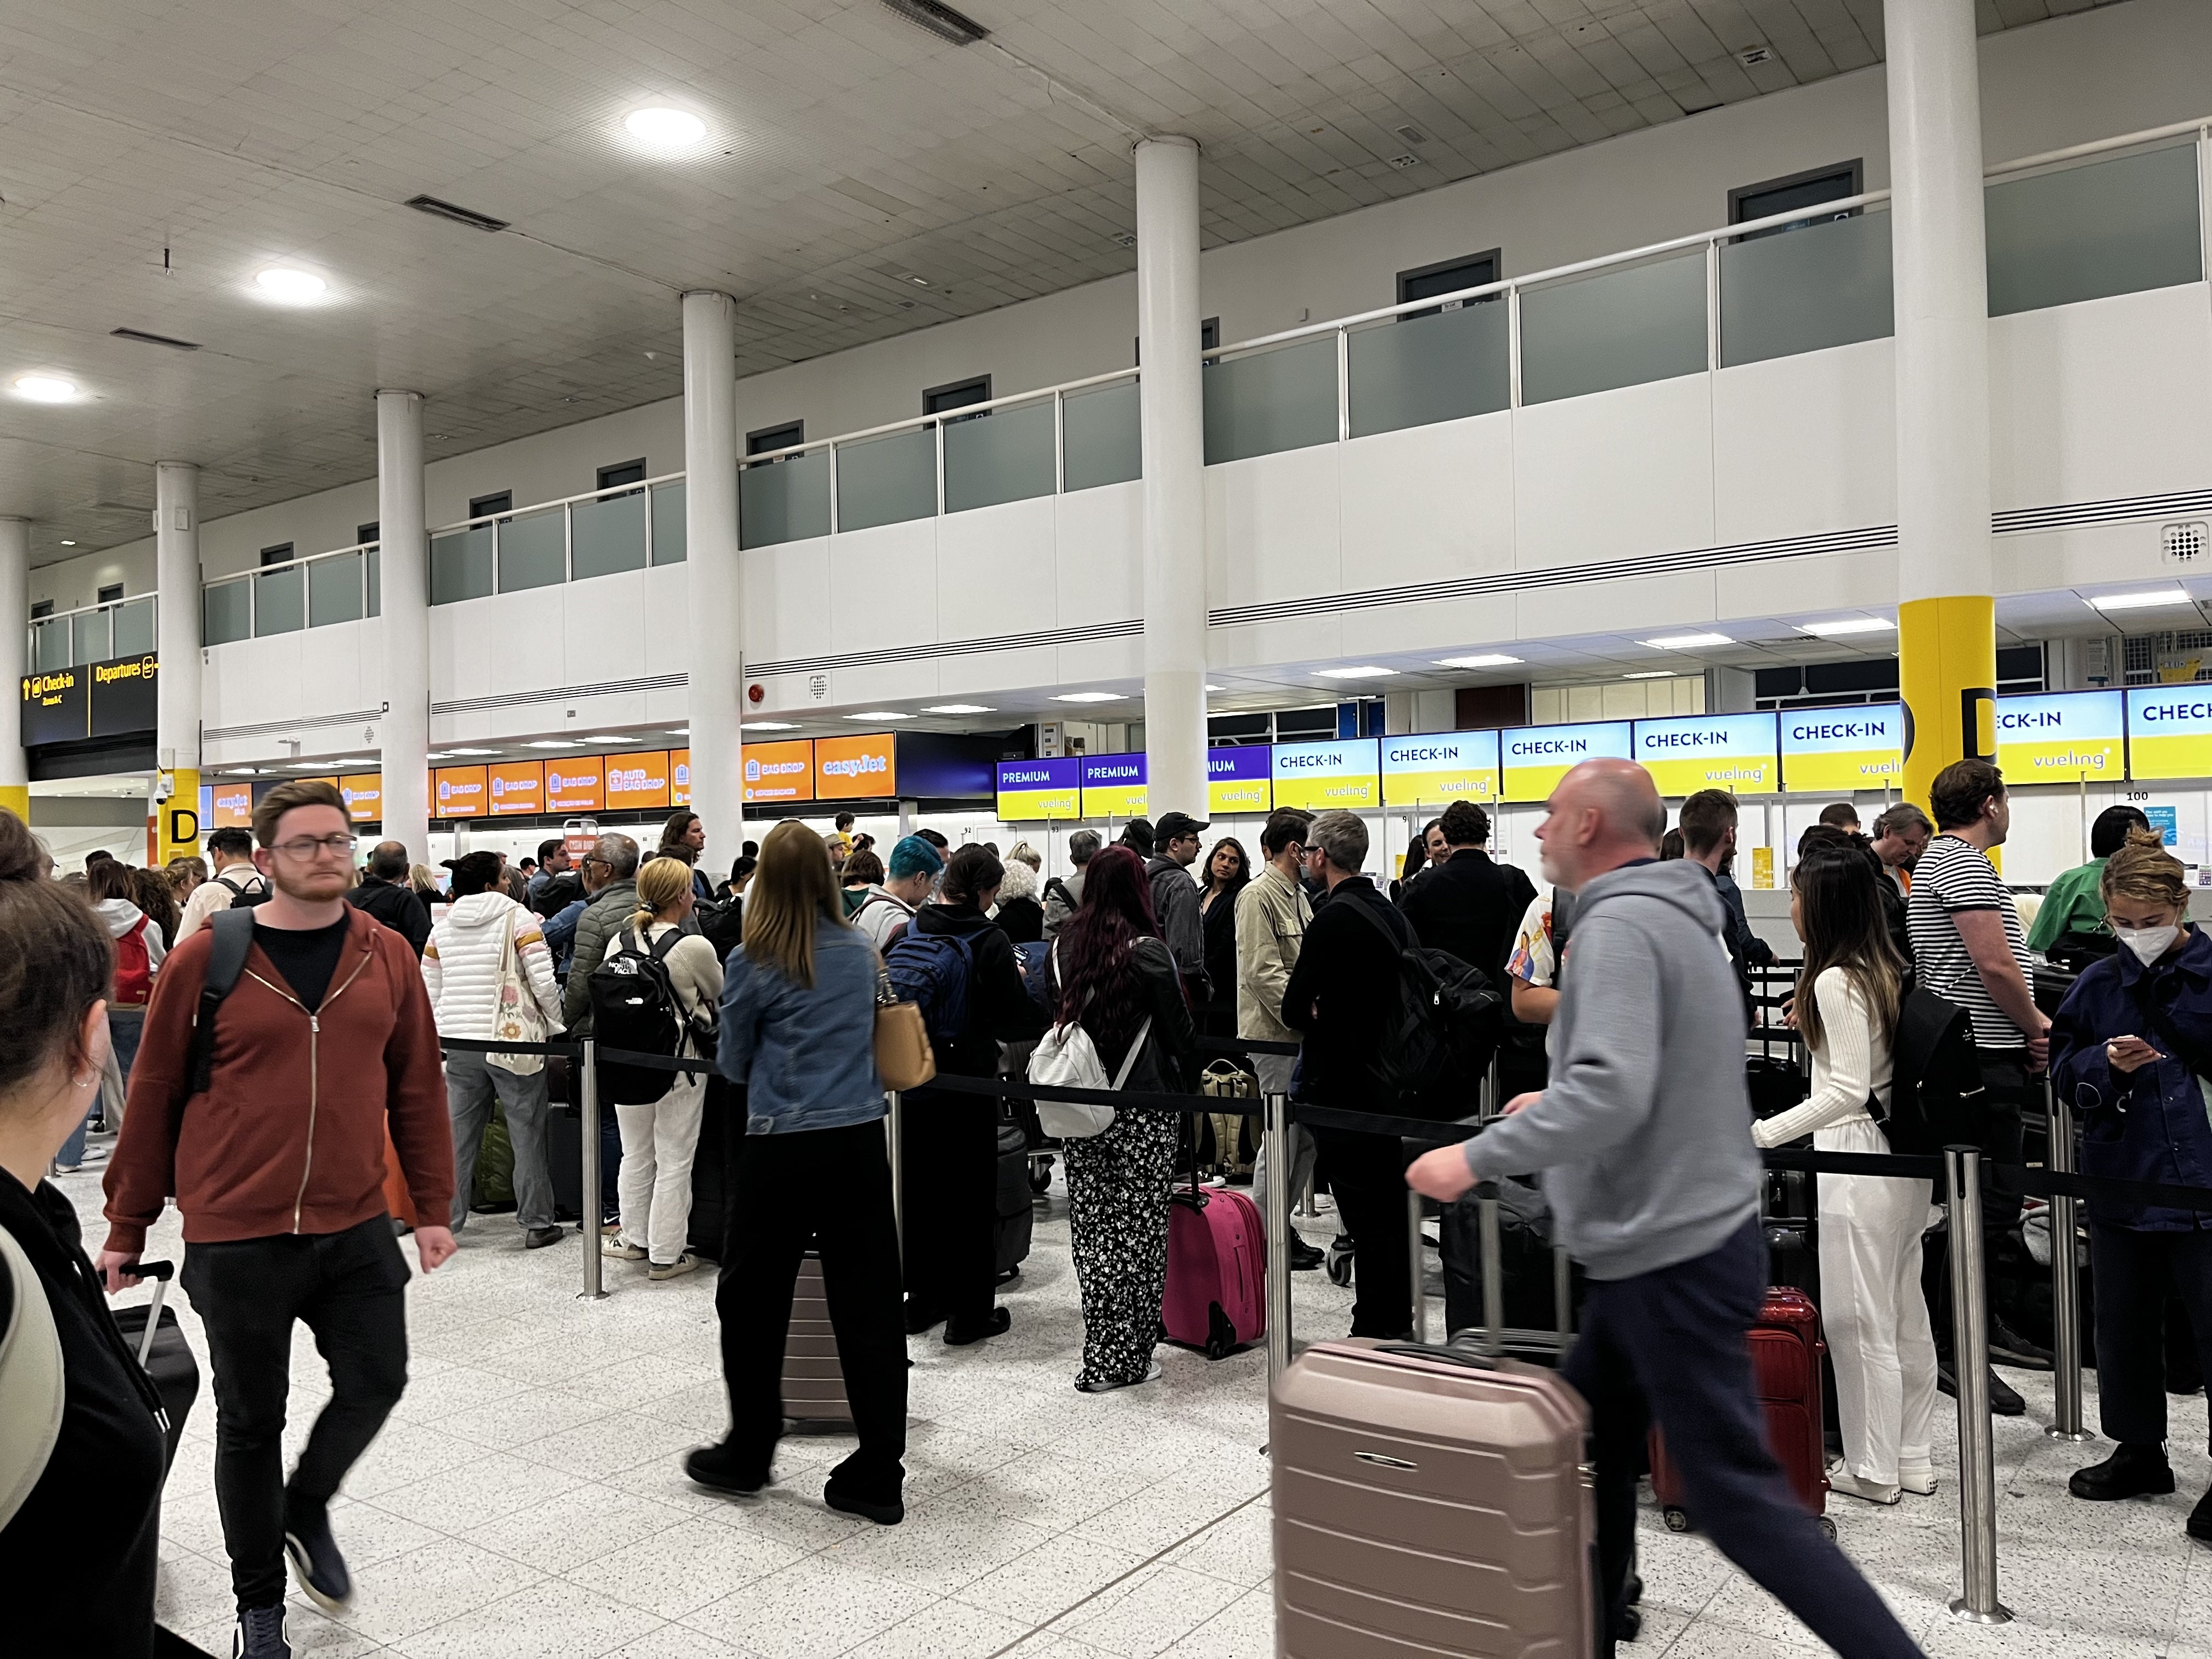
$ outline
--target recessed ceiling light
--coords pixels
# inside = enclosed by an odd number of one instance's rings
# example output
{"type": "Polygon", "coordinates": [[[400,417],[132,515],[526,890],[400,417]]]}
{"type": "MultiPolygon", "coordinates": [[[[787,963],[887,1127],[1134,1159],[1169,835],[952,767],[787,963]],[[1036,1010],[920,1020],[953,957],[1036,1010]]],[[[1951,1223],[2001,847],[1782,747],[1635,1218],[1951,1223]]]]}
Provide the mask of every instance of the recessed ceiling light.
{"type": "Polygon", "coordinates": [[[1523,659],[1505,653],[1490,653],[1435,660],[1435,665],[1461,669],[1483,669],[1522,664],[1523,659]]]}
{"type": "Polygon", "coordinates": [[[2191,595],[2178,587],[2170,589],[2105,595],[2092,597],[2088,602],[2100,611],[2195,604],[2191,595]]]}
{"type": "Polygon", "coordinates": [[[639,740],[633,735],[613,735],[598,734],[583,737],[575,741],[588,743],[625,744],[639,740]]]}
{"type": "Polygon", "coordinates": [[[1648,639],[1639,642],[1649,647],[1669,650],[1695,649],[1730,644],[1734,642],[1730,637],[1718,633],[1699,632],[1648,639]]]}
{"type": "Polygon", "coordinates": [[[755,732],[798,730],[797,723],[769,720],[747,723],[741,726],[741,734],[748,734],[755,732]]]}
{"type": "Polygon", "coordinates": [[[17,394],[31,400],[49,403],[58,403],[73,400],[79,392],[75,383],[59,377],[36,374],[28,374],[18,377],[13,383],[17,394]]]}
{"type": "Polygon", "coordinates": [[[1339,680],[1354,680],[1393,677],[1399,672],[1395,669],[1370,665],[1357,665],[1331,669],[1316,671],[1316,677],[1339,680]]]}
{"type": "Polygon", "coordinates": [[[1123,699],[1123,695],[1101,691],[1089,691],[1054,695],[1050,701],[1071,703],[1095,703],[1123,699]]]}
{"type": "Polygon", "coordinates": [[[690,729],[687,726],[681,728],[665,728],[665,734],[688,738],[690,734],[690,729]]]}
{"type": "Polygon", "coordinates": [[[632,137],[653,149],[676,151],[700,143],[706,136],[707,125],[698,116],[687,111],[666,107],[648,107],[633,111],[625,118],[624,125],[632,137]]]}
{"type": "Polygon", "coordinates": [[[1227,689],[1219,685],[1207,684],[1201,688],[1205,692],[1212,693],[1223,692],[1227,689]]]}
{"type": "Polygon", "coordinates": [[[457,747],[446,751],[449,755],[459,757],[489,757],[496,755],[499,751],[492,749],[469,747],[457,747]]]}
{"type": "Polygon", "coordinates": [[[1674,671],[1668,670],[1638,671],[1624,674],[1622,678],[1628,680],[1638,680],[1674,677],[1674,671]]]}
{"type": "Polygon", "coordinates": [[[578,746],[578,740],[561,739],[545,739],[528,742],[521,745],[526,748],[551,750],[578,746]]]}
{"type": "Polygon", "coordinates": [[[927,714],[954,715],[974,714],[996,711],[990,706],[957,702],[924,707],[921,712],[927,714]]]}
{"type": "Polygon", "coordinates": [[[75,540],[64,538],[60,541],[59,545],[65,547],[73,547],[78,544],[75,540]]]}
{"type": "Polygon", "coordinates": [[[853,720],[902,720],[915,718],[914,714],[898,711],[874,710],[848,714],[843,718],[853,720]]]}
{"type": "Polygon", "coordinates": [[[1832,637],[1895,630],[1896,624],[1884,618],[1867,617],[1839,618],[1797,625],[1799,631],[1817,637],[1832,637]]]}
{"type": "Polygon", "coordinates": [[[258,287],[269,297],[288,303],[305,303],[320,297],[328,289],[325,278],[313,273],[291,267],[272,267],[258,271],[255,279],[258,287]]]}

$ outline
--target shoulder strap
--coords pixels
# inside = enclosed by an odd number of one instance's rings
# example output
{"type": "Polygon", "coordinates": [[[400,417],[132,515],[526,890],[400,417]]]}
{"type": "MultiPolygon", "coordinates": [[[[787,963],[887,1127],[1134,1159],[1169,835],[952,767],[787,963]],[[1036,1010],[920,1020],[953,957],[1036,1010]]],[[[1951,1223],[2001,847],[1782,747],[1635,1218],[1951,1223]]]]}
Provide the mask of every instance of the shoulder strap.
{"type": "Polygon", "coordinates": [[[4,1375],[14,1408],[0,1429],[0,1528],[6,1526],[37,1486],[50,1460],[62,1425],[66,1395],[64,1354],[45,1286],[29,1257],[7,1228],[0,1226],[0,1278],[5,1279],[9,1306],[0,1322],[0,1375],[4,1375]]]}
{"type": "Polygon", "coordinates": [[[672,929],[652,945],[649,951],[652,957],[656,963],[663,961],[684,936],[679,929],[672,929]]]}
{"type": "Polygon", "coordinates": [[[1133,1037],[1121,1065],[1112,1080],[1111,1087],[1117,1091],[1123,1089],[1148,1037],[1152,1021],[1152,1017],[1147,1015],[1133,1037]]]}
{"type": "Polygon", "coordinates": [[[1408,947],[1374,909],[1354,898],[1350,902],[1350,907],[1364,916],[1389,941],[1394,951],[1401,953],[1408,947]]]}
{"type": "Polygon", "coordinates": [[[198,1006],[189,1054],[188,1095],[203,1093],[210,1086],[215,1030],[219,1007],[237,984],[252,943],[255,921],[253,909],[215,911],[207,920],[212,946],[198,1006]]]}

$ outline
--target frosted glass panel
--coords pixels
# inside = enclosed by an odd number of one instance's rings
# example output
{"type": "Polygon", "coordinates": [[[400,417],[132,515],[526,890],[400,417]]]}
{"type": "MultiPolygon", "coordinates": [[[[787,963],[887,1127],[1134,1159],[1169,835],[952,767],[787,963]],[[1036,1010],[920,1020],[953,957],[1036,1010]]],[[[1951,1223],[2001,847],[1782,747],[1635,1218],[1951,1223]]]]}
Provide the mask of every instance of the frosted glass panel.
{"type": "Polygon", "coordinates": [[[936,430],[923,428],[846,446],[837,449],[838,527],[842,532],[934,515],[936,509],[936,430]]]}
{"type": "Polygon", "coordinates": [[[1729,367],[1890,336],[1893,331],[1890,214],[1882,211],[1820,222],[1721,247],[1721,360],[1729,367]]]}
{"type": "Polygon", "coordinates": [[[651,507],[652,562],[657,566],[685,562],[687,526],[684,484],[679,482],[653,488],[650,494],[651,507]]]}
{"type": "Polygon", "coordinates": [[[1048,495],[1054,490],[1054,410],[1048,399],[948,422],[944,428],[945,509],[954,512],[1048,495]]]}
{"type": "Polygon", "coordinates": [[[1137,479],[1142,475],[1139,383],[1132,380],[1066,396],[1062,410],[1063,489],[1073,491],[1137,479]]]}
{"type": "Polygon", "coordinates": [[[1351,429],[1354,437],[1504,410],[1510,404],[1509,314],[1504,301],[1472,302],[1429,315],[1406,318],[1352,332],[1348,342],[1351,429]]]}
{"type": "Polygon", "coordinates": [[[1337,438],[1336,347],[1333,335],[1311,341],[1227,361],[1214,361],[1202,371],[1206,464],[1210,465],[1333,441],[1337,438]]]}
{"type": "Polygon", "coordinates": [[[102,609],[82,613],[71,619],[73,632],[71,663],[84,664],[105,660],[113,654],[111,649],[112,625],[109,612],[102,609]]]}
{"type": "Polygon", "coordinates": [[[572,576],[578,580],[617,572],[645,568],[647,558],[646,537],[647,497],[642,492],[574,504],[571,509],[572,576]]]}
{"type": "Polygon", "coordinates": [[[263,572],[254,576],[254,632],[257,638],[298,630],[305,627],[305,586],[301,568],[295,565],[263,572]]]}
{"type": "Polygon", "coordinates": [[[566,530],[563,513],[556,511],[496,523],[499,592],[508,592],[560,584],[567,576],[566,530]]]}
{"type": "Polygon", "coordinates": [[[208,586],[203,592],[203,643],[209,646],[246,639],[251,636],[251,592],[246,580],[234,580],[208,586]]]}
{"type": "Polygon", "coordinates": [[[1522,296],[1522,404],[1530,404],[1702,372],[1706,367],[1705,256],[1695,252],[1530,291],[1522,296]]]}
{"type": "Polygon", "coordinates": [[[366,563],[367,615],[372,617],[380,616],[380,547],[370,547],[365,552],[366,563]]]}
{"type": "MultiPolygon", "coordinates": [[[[750,548],[827,535],[830,531],[830,454],[825,449],[781,461],[747,467],[738,473],[740,547],[750,548]]],[[[933,452],[930,488],[933,511],[934,490],[933,452]]],[[[849,459],[851,451],[839,456],[841,465],[849,459]]],[[[846,528],[856,527],[848,520],[846,528]]]]}
{"type": "Polygon", "coordinates": [[[308,577],[309,626],[318,627],[360,618],[363,615],[362,580],[362,554],[351,552],[321,560],[307,567],[308,577]]]}
{"type": "Polygon", "coordinates": [[[71,633],[69,622],[65,619],[44,620],[34,625],[34,669],[39,672],[54,672],[70,666],[71,633]]]}
{"type": "Polygon", "coordinates": [[[1985,191],[1989,313],[1996,316],[2198,281],[2202,274],[2195,148],[2185,144],[1989,186],[1985,191]]]}
{"type": "Polygon", "coordinates": [[[113,611],[113,655],[121,657],[153,652],[156,649],[156,623],[155,599],[148,597],[117,606],[113,611]]]}
{"type": "Polygon", "coordinates": [[[438,605],[493,593],[493,529],[487,525],[432,539],[430,545],[430,604],[438,605]]]}

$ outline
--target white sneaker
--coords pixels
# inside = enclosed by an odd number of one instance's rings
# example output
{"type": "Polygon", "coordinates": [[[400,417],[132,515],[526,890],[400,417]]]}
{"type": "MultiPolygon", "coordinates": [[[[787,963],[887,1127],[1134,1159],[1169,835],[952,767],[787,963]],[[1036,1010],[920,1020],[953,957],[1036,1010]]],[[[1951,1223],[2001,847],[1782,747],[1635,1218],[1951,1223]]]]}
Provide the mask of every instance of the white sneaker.
{"type": "Polygon", "coordinates": [[[1936,1477],[1931,1463],[1899,1463],[1899,1486],[1902,1491],[1917,1495],[1933,1495],[1937,1490],[1936,1477]]]}
{"type": "Polygon", "coordinates": [[[1882,1506],[1894,1505],[1899,1502],[1900,1486],[1897,1485],[1883,1485],[1863,1480],[1844,1468],[1838,1467],[1831,1470],[1828,1478],[1832,1492],[1882,1506]]]}
{"type": "MultiPolygon", "coordinates": [[[[695,1271],[700,1265],[699,1258],[688,1250],[682,1253],[676,1261],[667,1263],[651,1262],[648,1270],[648,1278],[653,1281],[665,1281],[695,1271]]],[[[638,1255],[646,1254],[641,1250],[638,1255]]]]}
{"type": "Polygon", "coordinates": [[[647,1259],[648,1251],[637,1246],[625,1243],[618,1233],[602,1237],[601,1253],[604,1257],[618,1260],[633,1261],[647,1259]]]}

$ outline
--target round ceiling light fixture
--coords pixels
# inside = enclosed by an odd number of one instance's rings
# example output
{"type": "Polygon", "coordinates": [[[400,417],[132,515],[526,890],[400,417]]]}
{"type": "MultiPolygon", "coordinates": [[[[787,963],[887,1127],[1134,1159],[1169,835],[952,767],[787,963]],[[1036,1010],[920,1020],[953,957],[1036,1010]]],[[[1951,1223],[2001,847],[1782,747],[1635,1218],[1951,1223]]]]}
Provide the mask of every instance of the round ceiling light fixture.
{"type": "Polygon", "coordinates": [[[56,376],[37,374],[27,374],[17,377],[12,384],[19,395],[30,400],[46,403],[60,403],[76,400],[79,390],[72,381],[56,376]]]}
{"type": "Polygon", "coordinates": [[[703,119],[687,111],[668,107],[647,107],[632,111],[624,119],[625,129],[635,139],[653,149],[671,152],[689,149],[704,140],[708,130],[703,119]]]}
{"type": "Polygon", "coordinates": [[[290,267],[273,267],[259,270],[255,278],[256,284],[266,296],[284,303],[304,304],[318,300],[327,291],[328,284],[324,278],[311,272],[290,267]]]}

